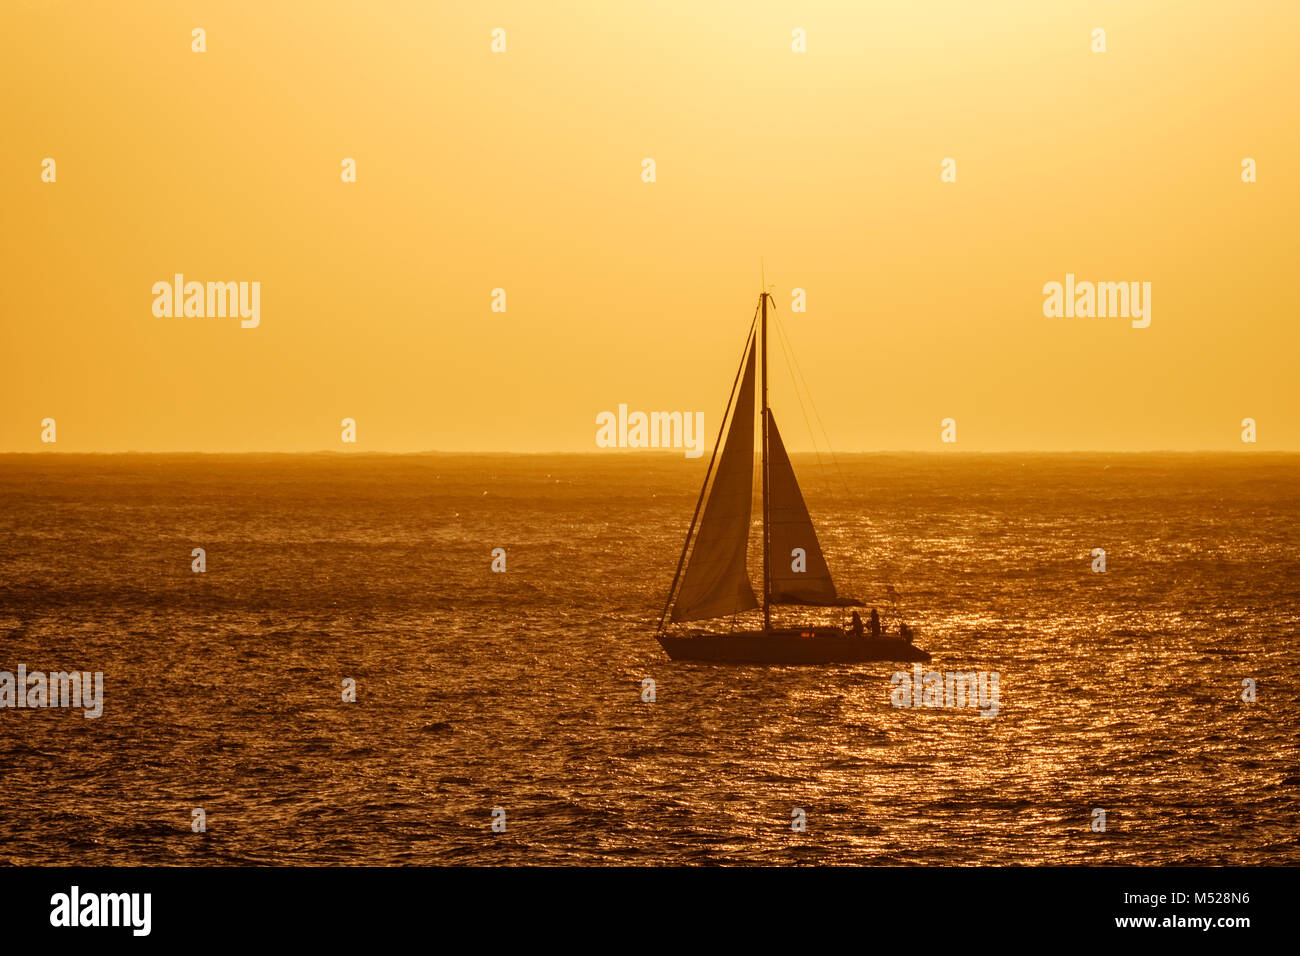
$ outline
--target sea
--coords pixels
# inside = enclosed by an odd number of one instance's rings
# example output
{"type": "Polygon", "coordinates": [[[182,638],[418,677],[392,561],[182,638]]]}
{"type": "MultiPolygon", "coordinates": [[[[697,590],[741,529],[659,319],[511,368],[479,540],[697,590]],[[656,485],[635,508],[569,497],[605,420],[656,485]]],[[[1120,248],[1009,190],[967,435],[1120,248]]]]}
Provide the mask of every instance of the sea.
{"type": "MultiPolygon", "coordinates": [[[[879,609],[887,627],[909,622],[932,659],[924,671],[998,675],[997,715],[966,706],[900,706],[896,690],[913,665],[885,663],[791,668],[672,663],[654,640],[708,460],[614,450],[586,455],[0,455],[0,671],[103,673],[102,715],[74,707],[0,707],[0,863],[106,865],[695,865],[1297,864],[1300,860],[1300,688],[1300,455],[1246,452],[1216,454],[930,454],[794,455],[794,465],[838,590],[879,609]]],[[[845,621],[844,612],[777,609],[776,622],[845,621]]]]}

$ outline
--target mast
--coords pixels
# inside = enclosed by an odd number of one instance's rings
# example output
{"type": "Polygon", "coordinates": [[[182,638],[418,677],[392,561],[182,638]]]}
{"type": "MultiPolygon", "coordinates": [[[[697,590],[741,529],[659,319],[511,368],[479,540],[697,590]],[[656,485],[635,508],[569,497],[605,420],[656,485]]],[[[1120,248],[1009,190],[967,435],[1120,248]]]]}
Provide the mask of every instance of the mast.
{"type": "Polygon", "coordinates": [[[762,343],[761,364],[761,418],[762,424],[761,447],[762,498],[763,574],[763,593],[762,600],[764,624],[764,633],[770,630],[769,520],[768,432],[769,411],[768,400],[767,356],[767,303],[768,295],[765,289],[761,292],[761,339],[762,343]]]}

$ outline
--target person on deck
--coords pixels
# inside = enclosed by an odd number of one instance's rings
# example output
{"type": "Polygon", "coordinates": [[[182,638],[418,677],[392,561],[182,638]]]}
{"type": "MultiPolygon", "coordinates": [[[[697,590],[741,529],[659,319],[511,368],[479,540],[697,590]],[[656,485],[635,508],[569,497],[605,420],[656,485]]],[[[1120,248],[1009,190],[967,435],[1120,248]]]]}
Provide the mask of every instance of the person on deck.
{"type": "Polygon", "coordinates": [[[854,610],[851,615],[850,633],[853,637],[862,638],[864,633],[862,620],[857,610],[854,610]]]}
{"type": "Polygon", "coordinates": [[[877,609],[873,608],[871,611],[870,623],[871,634],[873,638],[880,638],[882,633],[880,618],[877,609]]]}

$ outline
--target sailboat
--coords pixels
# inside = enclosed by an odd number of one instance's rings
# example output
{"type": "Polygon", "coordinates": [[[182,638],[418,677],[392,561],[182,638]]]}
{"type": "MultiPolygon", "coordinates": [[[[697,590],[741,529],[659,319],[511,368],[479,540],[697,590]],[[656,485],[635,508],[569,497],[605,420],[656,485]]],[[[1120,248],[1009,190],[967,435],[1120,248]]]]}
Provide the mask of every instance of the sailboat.
{"type": "Polygon", "coordinates": [[[767,340],[769,294],[764,290],[760,298],[687,536],[656,632],[658,642],[673,660],[771,664],[816,664],[879,661],[930,661],[930,655],[901,636],[875,637],[850,634],[838,626],[772,627],[772,607],[783,605],[829,608],[862,605],[837,593],[768,401],[767,340]],[[747,566],[753,507],[756,355],[759,367],[762,509],[762,602],[756,598],[747,566]],[[672,625],[730,617],[762,608],[762,629],[668,632],[672,625]]]}

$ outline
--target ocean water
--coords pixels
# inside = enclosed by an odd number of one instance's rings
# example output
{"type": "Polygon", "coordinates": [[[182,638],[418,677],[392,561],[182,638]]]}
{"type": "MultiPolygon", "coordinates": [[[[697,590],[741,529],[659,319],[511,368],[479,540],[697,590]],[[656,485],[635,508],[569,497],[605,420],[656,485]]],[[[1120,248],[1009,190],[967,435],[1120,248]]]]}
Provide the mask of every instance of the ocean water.
{"type": "Polygon", "coordinates": [[[0,456],[0,669],[103,671],[104,715],[87,720],[80,709],[0,709],[0,862],[46,864],[1287,864],[1300,863],[1300,694],[1293,674],[1300,648],[1300,455],[868,455],[794,461],[838,587],[920,627],[934,669],[999,673],[999,710],[891,707],[893,663],[782,669],[670,663],[652,638],[705,466],[677,455],[599,456],[0,456]],[[207,573],[191,571],[192,548],[206,548],[207,573]],[[507,572],[491,572],[492,549],[506,549],[507,572]],[[1106,549],[1107,573],[1091,571],[1093,548],[1106,549]],[[191,831],[193,809],[205,810],[207,832],[191,831]],[[494,807],[505,810],[506,832],[492,832],[494,807]],[[344,679],[356,680],[357,701],[342,701],[344,679]],[[795,808],[806,813],[807,832],[791,829],[795,808]],[[642,701],[643,679],[655,680],[655,701],[642,701]],[[1092,830],[1095,809],[1106,810],[1106,831],[1092,830]],[[1255,681],[1256,702],[1242,700],[1244,679],[1255,681]]]}

